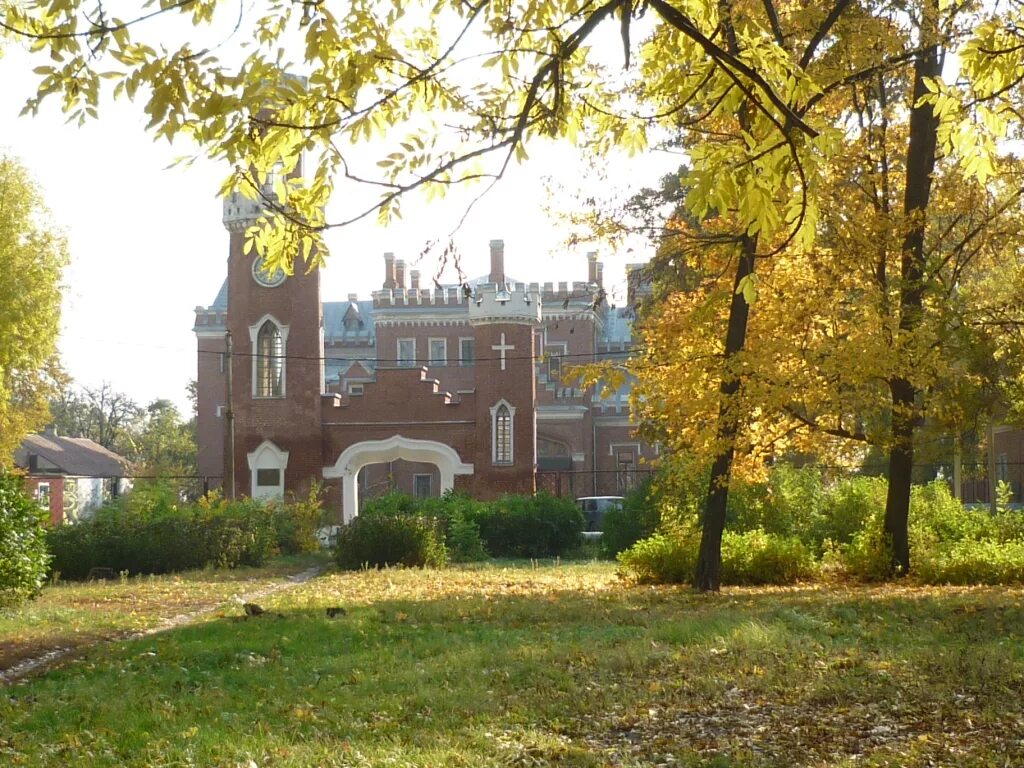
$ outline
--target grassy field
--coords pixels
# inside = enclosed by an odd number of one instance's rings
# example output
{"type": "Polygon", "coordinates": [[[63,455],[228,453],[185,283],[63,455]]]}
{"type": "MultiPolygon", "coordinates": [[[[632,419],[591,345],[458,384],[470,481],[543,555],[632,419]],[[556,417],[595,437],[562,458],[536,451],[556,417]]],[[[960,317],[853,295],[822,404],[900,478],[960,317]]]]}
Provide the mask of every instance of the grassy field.
{"type": "Polygon", "coordinates": [[[237,595],[269,586],[320,561],[310,557],[278,559],[261,568],[246,568],[234,570],[207,570],[164,576],[137,577],[107,581],[66,582],[46,587],[39,598],[10,613],[0,612],[0,671],[10,668],[18,662],[58,648],[74,648],[148,629],[176,616],[219,605],[237,595]]]}
{"type": "Polygon", "coordinates": [[[735,589],[710,597],[675,588],[632,587],[618,582],[611,565],[568,564],[541,568],[496,566],[435,571],[392,571],[328,575],[264,602],[268,615],[243,619],[240,609],[147,638],[96,648],[85,658],[6,691],[0,699],[0,765],[89,766],[638,766],[1024,766],[1024,594],[1021,590],[819,586],[787,589],[735,589]]]}

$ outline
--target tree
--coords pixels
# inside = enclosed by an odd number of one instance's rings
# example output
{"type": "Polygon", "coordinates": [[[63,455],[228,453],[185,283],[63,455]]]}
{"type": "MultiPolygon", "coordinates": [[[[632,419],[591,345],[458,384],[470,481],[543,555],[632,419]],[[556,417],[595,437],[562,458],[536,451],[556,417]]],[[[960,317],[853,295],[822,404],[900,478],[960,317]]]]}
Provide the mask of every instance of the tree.
{"type": "Polygon", "coordinates": [[[76,389],[66,385],[49,403],[57,433],[72,437],[82,437],[90,439],[104,447],[133,460],[136,451],[135,442],[136,425],[144,412],[131,397],[124,393],[114,390],[110,383],[104,382],[98,387],[84,387],[76,389]]]}
{"type": "Polygon", "coordinates": [[[66,242],[50,221],[39,193],[22,166],[11,157],[0,157],[0,465],[10,465],[14,451],[26,435],[40,429],[48,420],[47,401],[59,375],[56,345],[59,328],[61,294],[60,283],[62,269],[67,264],[66,242]]]}
{"type": "Polygon", "coordinates": [[[182,477],[195,474],[196,461],[196,445],[194,433],[194,422],[184,422],[176,407],[168,399],[158,399],[150,403],[145,410],[145,416],[134,439],[136,460],[140,466],[140,474],[182,477]]]}

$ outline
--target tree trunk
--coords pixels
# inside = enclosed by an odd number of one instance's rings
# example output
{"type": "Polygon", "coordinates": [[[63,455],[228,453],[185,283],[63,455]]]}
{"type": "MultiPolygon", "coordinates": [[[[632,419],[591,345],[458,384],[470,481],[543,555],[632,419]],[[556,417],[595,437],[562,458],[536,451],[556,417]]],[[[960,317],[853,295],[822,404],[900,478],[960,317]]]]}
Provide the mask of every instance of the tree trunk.
{"type": "MultiPolygon", "coordinates": [[[[922,320],[925,263],[924,238],[936,149],[938,121],[931,104],[918,104],[926,92],[925,79],[941,75],[941,60],[938,44],[938,10],[935,0],[926,0],[922,5],[921,39],[926,43],[914,62],[913,103],[910,116],[904,201],[904,213],[907,229],[902,246],[899,303],[901,337],[906,338],[920,327],[922,320]]],[[[889,383],[892,400],[892,440],[884,531],[890,538],[893,549],[890,567],[893,575],[905,575],[910,569],[908,533],[909,508],[914,451],[913,438],[915,428],[920,419],[919,390],[905,377],[894,377],[889,383]]]]}
{"type": "Polygon", "coordinates": [[[711,477],[703,514],[701,542],[694,585],[701,591],[718,591],[720,587],[721,542],[725,523],[729,483],[734,455],[734,447],[738,426],[738,420],[732,400],[740,389],[740,378],[731,368],[732,360],[744,347],[750,307],[738,288],[744,278],[754,273],[757,238],[744,235],[741,242],[741,252],[737,268],[731,301],[723,363],[718,420],[718,437],[725,447],[713,462],[711,477]]]}
{"type": "Polygon", "coordinates": [[[889,465],[889,477],[884,524],[884,532],[891,546],[890,574],[904,576],[910,569],[909,534],[909,509],[914,449],[913,445],[915,390],[905,379],[896,379],[889,384],[893,403],[893,413],[891,434],[892,438],[889,465]]]}

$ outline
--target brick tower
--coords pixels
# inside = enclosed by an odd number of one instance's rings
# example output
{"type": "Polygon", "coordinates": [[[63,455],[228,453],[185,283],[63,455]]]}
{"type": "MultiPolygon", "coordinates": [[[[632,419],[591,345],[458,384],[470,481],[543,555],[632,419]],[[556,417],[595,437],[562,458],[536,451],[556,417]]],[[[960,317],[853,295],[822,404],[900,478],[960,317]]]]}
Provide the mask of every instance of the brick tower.
{"type": "MultiPolygon", "coordinates": [[[[260,214],[259,204],[236,196],[224,202],[223,222],[230,234],[227,326],[232,338],[231,372],[232,376],[231,408],[233,415],[226,431],[234,433],[234,495],[258,498],[282,498],[285,488],[302,494],[321,469],[320,395],[323,389],[322,315],[319,270],[305,272],[305,264],[295,264],[295,275],[286,277],[283,272],[268,273],[254,254],[245,250],[245,231],[260,214]]],[[[232,494],[231,474],[225,461],[225,493],[232,494]]],[[[225,455],[230,454],[231,435],[225,434],[225,455]]]]}
{"type": "MultiPolygon", "coordinates": [[[[535,489],[536,441],[536,382],[534,366],[535,348],[535,329],[541,321],[540,294],[531,292],[523,284],[505,285],[503,275],[497,274],[497,282],[479,286],[477,299],[469,303],[469,320],[474,330],[477,359],[475,371],[476,413],[476,440],[474,484],[482,496],[493,496],[503,493],[532,493],[535,489]]],[[[494,251],[500,248],[500,240],[492,243],[492,263],[494,251]]],[[[496,269],[492,264],[492,280],[496,269]]]]}

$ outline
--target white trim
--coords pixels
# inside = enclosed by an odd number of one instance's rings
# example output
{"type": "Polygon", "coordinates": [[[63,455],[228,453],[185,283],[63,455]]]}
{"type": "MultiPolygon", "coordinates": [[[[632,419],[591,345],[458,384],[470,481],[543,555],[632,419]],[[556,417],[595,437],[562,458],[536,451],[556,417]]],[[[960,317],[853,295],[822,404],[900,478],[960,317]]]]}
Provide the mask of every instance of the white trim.
{"type": "Polygon", "coordinates": [[[582,420],[589,409],[587,406],[569,406],[548,405],[544,406],[538,406],[536,410],[536,416],[538,421],[571,421],[582,420]]]}
{"type": "Polygon", "coordinates": [[[255,499],[282,500],[284,496],[284,477],[289,455],[289,451],[283,451],[270,440],[265,440],[252,452],[247,454],[247,461],[250,473],[251,498],[255,499]],[[279,484],[275,486],[256,486],[257,473],[258,469],[278,469],[280,473],[279,484]]]}
{"type": "Polygon", "coordinates": [[[446,367],[448,364],[447,337],[428,337],[427,364],[429,366],[446,367]],[[434,342],[441,342],[443,346],[443,358],[439,361],[434,361],[432,346],[434,342]]]}
{"type": "Polygon", "coordinates": [[[598,428],[623,427],[637,427],[636,423],[629,417],[622,417],[618,416],[606,417],[599,413],[595,415],[595,423],[598,428]]]}
{"type": "Polygon", "coordinates": [[[287,343],[290,326],[283,324],[272,315],[268,313],[263,316],[254,324],[249,326],[249,333],[251,345],[251,395],[254,399],[265,400],[283,399],[286,395],[287,371],[287,343]],[[272,396],[261,396],[257,394],[257,362],[259,357],[257,343],[259,329],[268,321],[276,325],[281,334],[282,344],[281,364],[282,368],[281,385],[281,394],[272,396]]]}
{"type": "Polygon", "coordinates": [[[503,398],[490,407],[491,421],[491,432],[492,464],[500,466],[509,466],[514,465],[515,459],[515,450],[514,429],[516,408],[503,398]],[[510,415],[509,433],[510,453],[511,462],[498,462],[497,457],[497,431],[496,427],[497,411],[503,406],[507,407],[510,415]]]}
{"type": "Polygon", "coordinates": [[[416,337],[401,337],[396,339],[396,346],[395,365],[398,367],[406,367],[411,368],[416,367],[417,356],[416,355],[416,337]],[[408,361],[404,361],[401,352],[402,341],[408,342],[412,342],[412,358],[408,361]]]}
{"type": "Polygon", "coordinates": [[[400,459],[434,464],[438,469],[440,476],[439,492],[443,494],[454,487],[454,475],[471,475],[474,471],[473,464],[464,463],[455,449],[445,444],[433,441],[407,438],[397,434],[387,439],[355,443],[344,450],[333,466],[323,468],[324,479],[342,478],[342,514],[344,523],[350,522],[358,514],[358,474],[363,467],[369,464],[388,462],[400,459]]]}
{"type": "Polygon", "coordinates": [[[641,449],[641,444],[638,442],[627,442],[623,443],[609,443],[609,456],[615,456],[616,449],[628,448],[632,448],[636,450],[637,459],[642,456],[641,449]]]}

